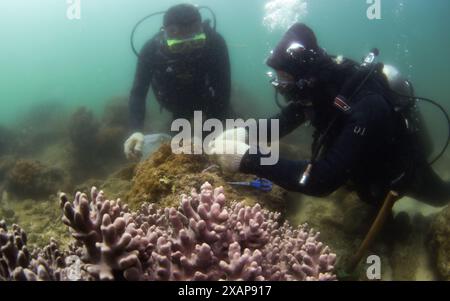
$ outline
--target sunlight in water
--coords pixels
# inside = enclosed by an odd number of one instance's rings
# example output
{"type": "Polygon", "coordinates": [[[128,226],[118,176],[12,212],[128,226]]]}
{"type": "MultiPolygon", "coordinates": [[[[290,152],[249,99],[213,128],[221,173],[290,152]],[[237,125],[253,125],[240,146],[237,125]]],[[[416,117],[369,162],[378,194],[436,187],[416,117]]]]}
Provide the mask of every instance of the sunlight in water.
{"type": "Polygon", "coordinates": [[[273,31],[279,29],[284,30],[288,29],[291,25],[305,17],[308,13],[307,8],[307,2],[304,0],[272,0],[267,2],[265,6],[265,14],[263,22],[264,26],[270,31],[273,31]]]}

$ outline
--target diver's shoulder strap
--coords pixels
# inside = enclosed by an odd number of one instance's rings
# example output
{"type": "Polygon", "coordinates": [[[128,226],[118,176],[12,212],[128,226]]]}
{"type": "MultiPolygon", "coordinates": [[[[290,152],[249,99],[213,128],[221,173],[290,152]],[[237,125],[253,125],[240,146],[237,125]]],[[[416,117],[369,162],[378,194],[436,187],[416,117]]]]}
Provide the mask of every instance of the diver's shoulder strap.
{"type": "Polygon", "coordinates": [[[361,89],[367,81],[372,75],[377,73],[376,70],[382,67],[378,64],[370,68],[364,67],[359,67],[355,72],[344,84],[339,93],[335,98],[333,104],[340,112],[347,114],[351,113],[352,108],[351,106],[353,98],[359,93],[361,89]]]}
{"type": "Polygon", "coordinates": [[[351,107],[345,97],[341,95],[337,95],[339,96],[336,96],[333,103],[334,107],[335,107],[343,113],[345,113],[347,114],[351,112],[351,107]]]}

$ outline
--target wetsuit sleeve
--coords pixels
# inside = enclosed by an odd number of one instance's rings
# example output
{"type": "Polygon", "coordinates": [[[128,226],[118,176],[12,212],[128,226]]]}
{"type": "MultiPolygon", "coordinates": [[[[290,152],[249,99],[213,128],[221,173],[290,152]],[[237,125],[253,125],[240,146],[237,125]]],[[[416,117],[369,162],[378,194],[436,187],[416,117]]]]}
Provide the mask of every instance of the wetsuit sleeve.
{"type": "Polygon", "coordinates": [[[212,60],[210,76],[211,76],[211,86],[212,90],[210,90],[211,95],[215,101],[214,104],[215,106],[213,110],[218,118],[229,117],[224,115],[226,115],[229,109],[231,90],[231,71],[229,55],[227,44],[222,36],[216,33],[214,39],[214,44],[212,48],[212,60]]]}
{"type": "Polygon", "coordinates": [[[345,117],[343,128],[333,144],[325,155],[313,165],[309,179],[306,185],[300,185],[299,181],[301,177],[306,169],[309,162],[304,160],[298,161],[293,161],[282,159],[276,164],[272,166],[260,166],[260,155],[245,155],[241,164],[241,170],[246,173],[251,173],[271,180],[281,187],[289,190],[301,192],[308,195],[317,196],[323,196],[328,195],[347,182],[351,173],[361,160],[369,160],[377,158],[364,158],[365,152],[365,148],[372,137],[377,136],[376,131],[376,122],[382,122],[385,107],[378,109],[376,104],[384,101],[377,96],[368,96],[355,106],[352,113],[345,117]],[[374,123],[374,119],[379,120],[374,123]]]}
{"type": "Polygon", "coordinates": [[[153,49],[153,40],[145,46],[141,52],[139,57],[135,74],[134,82],[131,91],[129,101],[129,113],[130,127],[132,131],[142,131],[144,125],[146,109],[146,100],[151,80],[152,72],[150,63],[153,56],[152,47],[153,49]]]}

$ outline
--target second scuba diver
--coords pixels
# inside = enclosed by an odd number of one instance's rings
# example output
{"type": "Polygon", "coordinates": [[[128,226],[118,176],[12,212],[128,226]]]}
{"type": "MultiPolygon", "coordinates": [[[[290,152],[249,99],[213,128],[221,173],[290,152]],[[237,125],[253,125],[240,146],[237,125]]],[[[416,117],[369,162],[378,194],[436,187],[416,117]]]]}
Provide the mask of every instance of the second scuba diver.
{"type": "Polygon", "coordinates": [[[124,145],[124,151],[127,158],[137,158],[142,155],[142,149],[144,141],[143,129],[146,110],[146,99],[150,85],[161,107],[173,113],[173,119],[183,118],[188,119],[192,118],[195,111],[202,111],[207,118],[225,119],[231,111],[230,106],[230,85],[231,80],[229,54],[225,40],[206,22],[202,23],[200,12],[197,7],[189,4],[182,4],[171,7],[164,15],[163,28],[144,47],[140,53],[135,77],[130,97],[129,105],[132,135],[126,141],[124,145]]]}
{"type": "MultiPolygon", "coordinates": [[[[250,154],[245,135],[236,134],[234,139],[226,141],[227,146],[239,151],[234,154],[218,154],[218,161],[222,167],[231,171],[249,173],[271,180],[283,188],[313,196],[326,196],[346,184],[350,184],[355,189],[362,200],[379,206],[389,192],[394,189],[403,195],[407,195],[432,206],[444,206],[450,202],[450,183],[446,183],[434,172],[427,159],[430,149],[416,106],[407,103],[411,98],[401,97],[390,88],[388,79],[385,74],[387,68],[372,62],[377,53],[372,53],[362,66],[350,60],[330,56],[319,46],[313,31],[304,24],[296,23],[288,30],[267,61],[268,65],[276,71],[277,77],[272,83],[278,91],[290,103],[274,118],[279,119],[281,138],[309,119],[316,131],[312,150],[313,156],[311,160],[294,161],[281,159],[274,166],[264,166],[260,164],[261,154],[250,154]]],[[[211,144],[212,152],[217,148],[217,141],[229,139],[231,133],[227,133],[211,144]]]]}

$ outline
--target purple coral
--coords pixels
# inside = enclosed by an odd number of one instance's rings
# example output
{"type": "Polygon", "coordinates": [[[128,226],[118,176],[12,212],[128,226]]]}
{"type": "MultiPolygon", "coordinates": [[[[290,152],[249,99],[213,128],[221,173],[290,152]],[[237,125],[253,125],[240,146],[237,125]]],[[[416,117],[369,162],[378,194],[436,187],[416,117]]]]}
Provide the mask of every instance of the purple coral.
{"type": "Polygon", "coordinates": [[[63,268],[65,269],[64,254],[59,251],[57,243],[53,241],[43,249],[34,250],[33,255],[28,249],[26,245],[27,241],[27,237],[24,231],[18,225],[13,225],[12,230],[9,232],[4,221],[0,221],[0,280],[35,281],[39,280],[50,281],[60,280],[65,276],[63,268]]]}
{"type": "Polygon", "coordinates": [[[64,209],[64,222],[73,229],[73,236],[84,245],[84,269],[92,279],[103,280],[300,280],[336,280],[333,272],[336,255],[330,252],[329,248],[317,240],[319,235],[305,225],[297,228],[291,227],[287,222],[282,225],[278,225],[279,214],[269,212],[258,205],[246,207],[241,202],[226,206],[222,187],[214,189],[209,183],[205,183],[198,194],[194,189],[190,197],[183,195],[179,209],[167,208],[163,210],[156,210],[153,204],[145,205],[137,212],[131,212],[119,201],[108,201],[94,188],[89,199],[86,195],[78,193],[71,204],[65,195],[61,195],[61,203],[64,209]]]}

